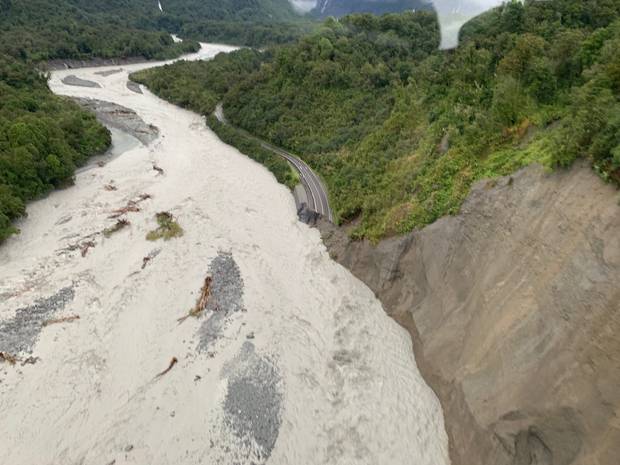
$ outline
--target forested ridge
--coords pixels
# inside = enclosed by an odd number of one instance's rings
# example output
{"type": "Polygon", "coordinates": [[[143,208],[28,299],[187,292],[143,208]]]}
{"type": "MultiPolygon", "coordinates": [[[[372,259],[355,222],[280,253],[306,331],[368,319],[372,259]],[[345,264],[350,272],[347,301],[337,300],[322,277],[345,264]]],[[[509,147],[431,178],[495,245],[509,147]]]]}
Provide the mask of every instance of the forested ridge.
{"type": "Polygon", "coordinates": [[[175,57],[181,53],[196,50],[198,44],[192,40],[212,41],[219,40],[247,45],[260,45],[289,41],[297,37],[310,26],[302,24],[287,0],[163,0],[161,12],[157,0],[115,0],[103,2],[93,2],[85,0],[0,0],[0,52],[23,59],[41,60],[58,59],[86,59],[94,57],[143,57],[149,59],[161,59],[175,57]],[[176,44],[171,40],[169,33],[179,34],[186,39],[184,43],[176,44]]]}
{"type": "Polygon", "coordinates": [[[196,43],[175,44],[168,33],[155,29],[149,22],[146,14],[146,5],[153,3],[140,0],[129,2],[116,1],[99,3],[82,0],[61,0],[53,2],[46,0],[0,0],[0,52],[19,59],[36,61],[55,59],[87,59],[97,57],[143,57],[147,59],[162,59],[177,56],[181,53],[198,49],[196,43]]]}
{"type": "Polygon", "coordinates": [[[227,118],[237,126],[301,155],[326,181],[337,218],[341,223],[356,220],[355,236],[374,239],[416,228],[458,211],[475,180],[509,174],[531,162],[540,162],[551,169],[569,166],[576,158],[587,158],[603,179],[618,183],[620,177],[620,4],[614,0],[583,1],[571,0],[510,2],[473,20],[463,29],[460,46],[454,51],[438,51],[439,35],[433,14],[426,12],[382,16],[353,15],[338,21],[328,20],[319,31],[290,45],[271,48],[262,53],[243,51],[206,63],[182,63],[142,73],[138,78],[159,95],[208,114],[219,99],[224,101],[227,118]]]}

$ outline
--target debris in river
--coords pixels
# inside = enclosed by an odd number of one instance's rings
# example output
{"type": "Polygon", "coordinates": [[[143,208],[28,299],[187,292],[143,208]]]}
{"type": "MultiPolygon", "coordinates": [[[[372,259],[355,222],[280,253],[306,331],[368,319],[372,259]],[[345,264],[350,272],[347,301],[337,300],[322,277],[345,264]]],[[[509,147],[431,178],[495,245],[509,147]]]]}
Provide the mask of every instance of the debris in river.
{"type": "Polygon", "coordinates": [[[150,263],[161,251],[161,249],[154,249],[153,251],[149,252],[149,254],[143,258],[143,263],[141,269],[145,269],[145,268],[149,262],[150,263]]]}
{"type": "Polygon", "coordinates": [[[95,247],[96,243],[92,239],[97,236],[101,234],[101,232],[95,232],[79,239],[77,242],[71,244],[64,248],[56,250],[56,253],[59,255],[68,252],[72,252],[78,250],[80,250],[83,258],[86,255],[89,249],[95,247]]]}
{"type": "Polygon", "coordinates": [[[177,365],[178,359],[175,357],[174,356],[171,360],[167,369],[156,375],[156,378],[158,378],[166,374],[173,368],[176,363],[177,365]]]}
{"type": "Polygon", "coordinates": [[[181,323],[191,316],[192,317],[198,317],[205,309],[208,303],[209,297],[211,292],[212,276],[207,276],[202,287],[200,295],[194,307],[190,310],[188,314],[178,319],[179,323],[181,323]]]}
{"type": "Polygon", "coordinates": [[[21,362],[21,366],[24,366],[28,364],[33,365],[37,363],[40,359],[39,357],[29,356],[21,362]]]}
{"type": "Polygon", "coordinates": [[[99,161],[98,163],[97,161],[97,166],[101,168],[105,166],[107,164],[103,161],[99,161]]]}
{"type": "Polygon", "coordinates": [[[131,224],[127,219],[120,219],[112,226],[107,228],[103,231],[104,237],[108,238],[113,234],[123,229],[131,224]]]}
{"type": "Polygon", "coordinates": [[[125,214],[132,212],[140,212],[141,210],[136,204],[134,201],[129,201],[127,205],[126,206],[119,209],[114,210],[112,213],[108,218],[111,219],[115,219],[120,217],[125,214]]]}
{"type": "Polygon", "coordinates": [[[146,239],[150,241],[154,241],[163,238],[165,241],[175,237],[179,237],[183,235],[183,230],[173,217],[173,215],[168,212],[160,212],[156,214],[156,219],[159,226],[158,228],[148,233],[146,239]]]}
{"type": "Polygon", "coordinates": [[[90,248],[94,248],[96,245],[97,244],[93,241],[86,241],[80,245],[81,256],[84,257],[87,255],[88,251],[90,248]]]}
{"type": "Polygon", "coordinates": [[[243,281],[240,270],[230,253],[220,251],[216,257],[211,261],[208,267],[208,275],[215,277],[211,284],[210,295],[204,312],[205,316],[199,330],[199,336],[198,351],[208,351],[214,342],[224,337],[224,331],[228,323],[230,314],[246,311],[243,305],[243,281]]]}
{"type": "Polygon", "coordinates": [[[152,165],[153,170],[157,171],[158,175],[162,175],[164,174],[164,170],[156,164],[154,162],[152,165]]]}
{"type": "Polygon", "coordinates": [[[111,183],[104,185],[104,190],[109,191],[116,191],[119,189],[116,186],[111,183]]]}
{"type": "Polygon", "coordinates": [[[61,318],[48,320],[43,322],[43,327],[48,326],[54,324],[64,323],[68,322],[72,322],[80,319],[80,315],[70,315],[72,316],[63,317],[61,318]]]}
{"type": "Polygon", "coordinates": [[[0,362],[6,362],[12,365],[15,365],[18,360],[18,358],[17,357],[10,354],[4,352],[0,352],[0,362]]]}
{"type": "Polygon", "coordinates": [[[129,200],[126,205],[127,206],[112,211],[112,214],[107,218],[114,219],[118,218],[127,213],[134,212],[139,212],[142,210],[138,206],[138,204],[153,197],[150,194],[144,193],[138,196],[137,200],[129,200]]]}
{"type": "Polygon", "coordinates": [[[30,356],[25,359],[20,359],[19,357],[9,354],[5,352],[0,352],[0,362],[6,362],[14,366],[17,362],[21,362],[21,366],[24,366],[28,364],[34,365],[36,363],[40,360],[39,357],[30,356]]]}

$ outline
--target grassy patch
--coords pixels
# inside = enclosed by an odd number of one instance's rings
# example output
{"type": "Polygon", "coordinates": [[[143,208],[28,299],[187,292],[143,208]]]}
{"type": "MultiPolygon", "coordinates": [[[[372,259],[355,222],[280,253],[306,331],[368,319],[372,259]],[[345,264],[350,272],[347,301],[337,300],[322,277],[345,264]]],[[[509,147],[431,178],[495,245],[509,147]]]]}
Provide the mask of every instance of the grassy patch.
{"type": "Polygon", "coordinates": [[[184,233],[184,231],[174,218],[173,215],[168,212],[161,212],[156,214],[156,219],[159,226],[158,228],[148,233],[146,239],[150,241],[155,241],[160,239],[169,240],[175,237],[181,237],[184,233]]]}

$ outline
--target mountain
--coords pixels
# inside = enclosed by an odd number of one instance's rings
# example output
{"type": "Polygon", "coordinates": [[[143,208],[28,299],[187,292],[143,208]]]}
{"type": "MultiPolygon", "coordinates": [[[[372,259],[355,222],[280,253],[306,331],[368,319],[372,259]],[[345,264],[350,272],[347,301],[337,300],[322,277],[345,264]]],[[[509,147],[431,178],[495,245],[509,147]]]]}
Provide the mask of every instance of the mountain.
{"type": "Polygon", "coordinates": [[[312,14],[319,17],[326,17],[330,16],[339,17],[353,13],[372,13],[377,15],[396,12],[401,12],[409,10],[428,10],[432,9],[432,5],[428,2],[424,0],[318,0],[316,7],[312,10],[312,14]]]}

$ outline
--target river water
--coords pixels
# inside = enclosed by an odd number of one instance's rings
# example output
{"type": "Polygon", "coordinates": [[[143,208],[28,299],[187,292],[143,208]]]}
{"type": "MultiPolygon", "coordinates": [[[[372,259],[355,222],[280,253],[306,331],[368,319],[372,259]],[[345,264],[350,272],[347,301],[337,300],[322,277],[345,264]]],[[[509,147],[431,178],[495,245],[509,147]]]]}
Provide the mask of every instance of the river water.
{"type": "MultiPolygon", "coordinates": [[[[53,72],[49,87],[58,94],[111,101],[134,110],[145,122],[158,126],[160,137],[147,146],[131,143],[104,164],[80,171],[73,186],[30,204],[20,233],[0,248],[0,350],[19,356],[16,364],[0,363],[0,463],[13,465],[78,464],[339,464],[448,464],[447,442],[440,405],[417,371],[408,334],[387,316],[370,290],[329,258],[317,231],[297,221],[293,197],[267,170],[220,141],[205,125],[203,118],[158,99],[146,90],[141,95],[126,88],[128,72],[154,65],[140,64],[103,76],[100,68],[53,72]],[[157,227],[155,213],[171,212],[185,233],[169,240],[147,241],[146,234],[157,227]],[[195,305],[207,275],[212,278],[206,312],[179,322],[195,305]],[[135,208],[121,216],[131,223],[114,234],[101,234],[118,220],[109,217],[128,204],[135,208]],[[100,84],[99,88],[71,87],[61,82],[69,74],[100,84]]],[[[205,44],[194,59],[207,58],[232,48],[205,44]]]]}

